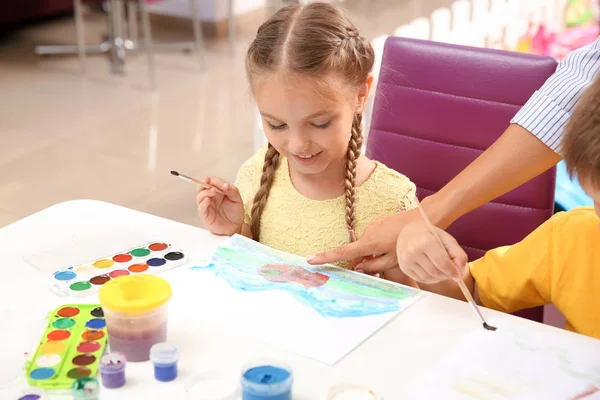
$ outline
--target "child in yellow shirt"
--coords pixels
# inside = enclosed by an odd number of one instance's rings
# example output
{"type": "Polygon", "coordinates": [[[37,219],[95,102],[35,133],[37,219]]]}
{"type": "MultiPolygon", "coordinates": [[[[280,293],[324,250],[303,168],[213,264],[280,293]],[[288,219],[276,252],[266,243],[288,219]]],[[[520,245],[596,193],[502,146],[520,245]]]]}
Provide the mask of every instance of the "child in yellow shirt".
{"type": "MultiPolygon", "coordinates": [[[[244,164],[239,171],[234,188],[219,178],[205,178],[205,183],[218,187],[224,194],[212,189],[198,188],[198,212],[205,226],[213,233],[223,235],[243,234],[274,248],[304,256],[309,256],[354,240],[362,234],[367,225],[377,218],[414,208],[415,185],[406,177],[377,162],[370,160],[362,154],[362,114],[373,80],[371,72],[374,62],[374,51],[369,42],[362,37],[340,9],[330,4],[317,2],[304,6],[292,6],[281,9],[262,25],[248,51],[246,62],[247,74],[269,144],[244,164]]],[[[403,274],[397,269],[385,277],[401,282],[403,274]]]]}
{"type": "MultiPolygon", "coordinates": [[[[449,249],[449,254],[458,269],[446,268],[439,261],[435,266],[441,270],[433,274],[422,268],[417,272],[428,284],[418,284],[421,288],[460,299],[464,299],[457,285],[450,280],[432,283],[440,278],[433,277],[440,272],[447,277],[455,276],[458,271],[462,271],[464,280],[478,302],[486,307],[510,313],[518,310],[553,303],[567,319],[566,329],[600,339],[600,102],[600,78],[599,76],[582,97],[565,129],[563,153],[569,173],[577,177],[582,187],[595,203],[594,208],[581,208],[557,214],[516,245],[492,249],[481,259],[471,263],[469,268],[464,268],[466,255],[457,253],[458,246],[452,237],[438,228],[438,235],[449,249]]],[[[438,251],[429,258],[440,260],[448,257],[440,246],[436,246],[438,251]]],[[[413,275],[414,267],[400,264],[407,274],[413,275]]],[[[452,263],[444,263],[450,267],[452,263]]]]}

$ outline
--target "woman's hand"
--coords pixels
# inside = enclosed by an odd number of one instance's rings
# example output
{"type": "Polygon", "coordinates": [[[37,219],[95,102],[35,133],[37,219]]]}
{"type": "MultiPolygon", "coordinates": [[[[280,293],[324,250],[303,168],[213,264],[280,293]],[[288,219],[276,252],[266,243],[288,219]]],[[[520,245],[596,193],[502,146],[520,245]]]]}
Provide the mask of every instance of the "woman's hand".
{"type": "Polygon", "coordinates": [[[206,228],[213,234],[222,235],[231,235],[242,232],[242,228],[244,221],[244,208],[242,199],[238,189],[219,178],[213,177],[205,177],[203,182],[214,187],[209,189],[199,186],[197,198],[198,214],[206,228]],[[223,194],[218,193],[216,188],[223,192],[223,194]]]}
{"type": "Polygon", "coordinates": [[[356,270],[372,275],[385,272],[398,266],[396,251],[396,244],[399,233],[410,222],[421,218],[419,211],[416,209],[393,215],[379,218],[372,222],[356,242],[343,245],[335,249],[321,253],[308,259],[309,264],[317,265],[342,261],[350,261],[356,270]]]}
{"type": "Polygon", "coordinates": [[[433,235],[426,224],[422,221],[415,221],[404,228],[398,236],[397,247],[398,264],[403,272],[409,277],[420,283],[433,284],[451,279],[462,279],[467,263],[467,255],[452,236],[439,228],[434,228],[439,240],[433,235]]]}

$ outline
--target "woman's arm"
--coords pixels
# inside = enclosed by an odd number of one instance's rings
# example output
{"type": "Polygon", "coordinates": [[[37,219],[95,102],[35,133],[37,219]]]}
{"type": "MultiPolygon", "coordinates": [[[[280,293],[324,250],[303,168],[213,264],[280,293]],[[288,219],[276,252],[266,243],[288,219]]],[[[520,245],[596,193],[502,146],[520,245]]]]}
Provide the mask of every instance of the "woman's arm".
{"type": "MultiPolygon", "coordinates": [[[[572,52],[560,63],[558,69],[519,111],[508,128],[497,141],[470,165],[436,194],[423,200],[422,204],[432,222],[444,229],[461,216],[526,182],[554,165],[560,160],[559,152],[564,125],[568,120],[572,110],[582,94],[600,70],[600,37],[594,43],[572,52]]],[[[415,240],[399,246],[398,251],[402,250],[404,245],[414,247],[419,235],[428,232],[415,210],[376,220],[357,242],[343,246],[310,258],[310,262],[316,264],[358,259],[374,254],[384,256],[360,266],[365,272],[374,273],[382,272],[396,264],[396,240],[401,230],[408,225],[415,235],[415,240]]]]}

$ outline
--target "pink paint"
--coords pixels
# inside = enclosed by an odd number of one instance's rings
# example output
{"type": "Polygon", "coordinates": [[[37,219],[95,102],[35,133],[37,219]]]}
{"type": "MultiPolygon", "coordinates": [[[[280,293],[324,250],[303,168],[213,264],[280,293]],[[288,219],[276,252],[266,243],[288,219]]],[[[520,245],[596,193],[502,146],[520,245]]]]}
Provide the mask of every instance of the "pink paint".
{"type": "Polygon", "coordinates": [[[111,351],[124,353],[126,360],[132,362],[148,361],[150,357],[150,349],[154,344],[166,341],[167,335],[167,320],[153,328],[142,330],[122,330],[108,325],[109,344],[111,351]]]}
{"type": "Polygon", "coordinates": [[[284,264],[272,264],[270,265],[266,265],[260,268],[260,275],[271,282],[291,282],[300,284],[308,288],[321,286],[327,283],[329,276],[319,273],[312,272],[302,267],[284,264]]]}
{"type": "Polygon", "coordinates": [[[111,272],[110,271],[109,276],[112,278],[117,278],[117,277],[130,275],[130,272],[126,270],[116,270],[111,272]]]}

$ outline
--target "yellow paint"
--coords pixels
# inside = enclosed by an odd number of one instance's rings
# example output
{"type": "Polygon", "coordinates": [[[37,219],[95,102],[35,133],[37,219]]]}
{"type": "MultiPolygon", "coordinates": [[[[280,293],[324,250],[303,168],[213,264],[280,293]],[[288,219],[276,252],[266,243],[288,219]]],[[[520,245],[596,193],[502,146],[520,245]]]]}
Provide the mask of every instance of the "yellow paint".
{"type": "Polygon", "coordinates": [[[63,352],[66,347],[67,341],[48,341],[41,346],[39,350],[40,354],[54,354],[63,352]]]}
{"type": "Polygon", "coordinates": [[[113,267],[112,266],[114,265],[114,261],[107,259],[104,259],[96,261],[93,265],[97,268],[102,269],[113,267]]]}

